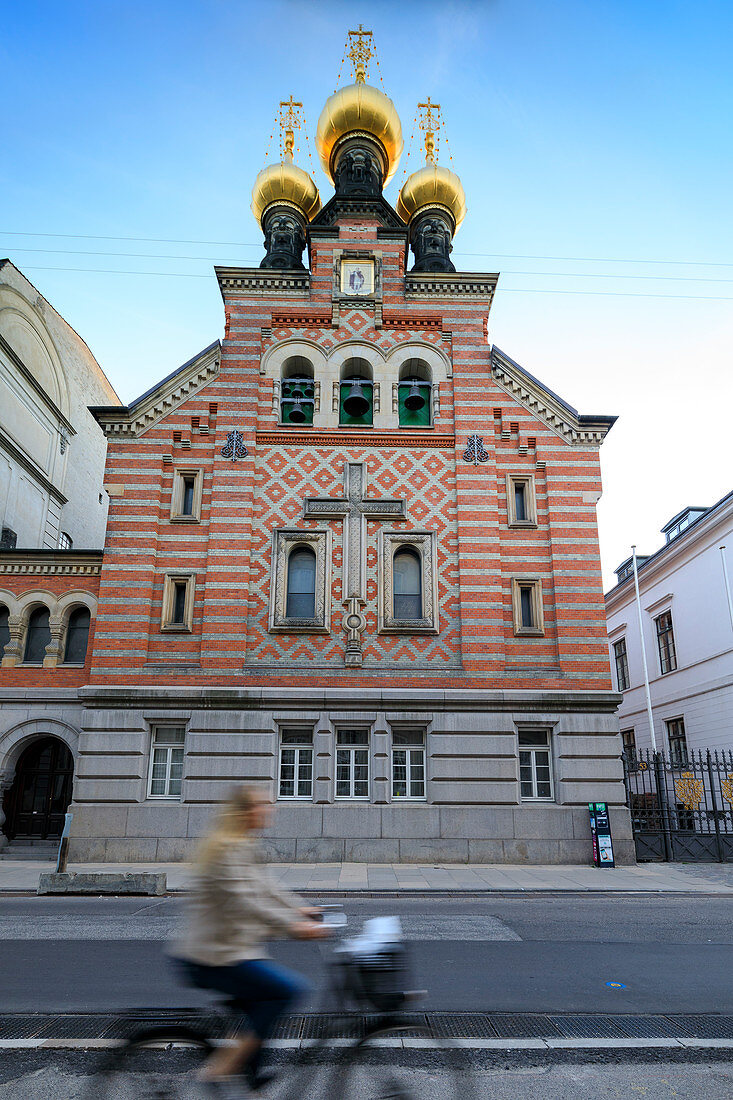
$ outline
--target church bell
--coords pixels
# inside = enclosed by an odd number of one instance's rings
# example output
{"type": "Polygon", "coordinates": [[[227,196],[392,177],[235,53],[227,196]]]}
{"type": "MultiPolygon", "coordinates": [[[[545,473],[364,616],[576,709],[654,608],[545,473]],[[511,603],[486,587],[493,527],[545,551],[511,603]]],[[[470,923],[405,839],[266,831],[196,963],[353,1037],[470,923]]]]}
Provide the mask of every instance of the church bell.
{"type": "Polygon", "coordinates": [[[303,409],[300,394],[294,397],[292,409],[291,407],[288,417],[290,422],[299,423],[304,423],[306,420],[306,415],[303,409]]]}
{"type": "Polygon", "coordinates": [[[369,409],[369,402],[363,392],[361,380],[352,380],[349,391],[344,401],[343,406],[345,411],[349,416],[356,417],[362,417],[369,409]]]}
{"type": "Polygon", "coordinates": [[[411,411],[417,411],[421,409],[425,406],[425,398],[420,389],[417,382],[413,381],[409,392],[405,400],[405,407],[411,411]]]}

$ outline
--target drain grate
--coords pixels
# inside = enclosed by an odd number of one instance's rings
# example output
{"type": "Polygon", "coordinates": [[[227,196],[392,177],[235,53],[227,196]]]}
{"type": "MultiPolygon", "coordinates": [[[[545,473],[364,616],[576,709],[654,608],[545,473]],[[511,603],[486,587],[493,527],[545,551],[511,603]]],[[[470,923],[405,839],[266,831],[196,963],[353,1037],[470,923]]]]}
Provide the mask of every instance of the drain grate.
{"type": "Polygon", "coordinates": [[[481,1013],[446,1014],[432,1013],[429,1017],[429,1024],[436,1037],[443,1038],[467,1038],[486,1039],[498,1037],[498,1033],[493,1026],[491,1019],[488,1015],[481,1013]]]}
{"type": "Polygon", "coordinates": [[[547,1017],[557,1028],[561,1035],[567,1038],[620,1038],[624,1036],[624,1032],[613,1017],[601,1015],[564,1015],[547,1017]]]}
{"type": "Polygon", "coordinates": [[[507,1014],[490,1014],[488,1018],[498,1037],[503,1038],[542,1038],[559,1037],[561,1033],[549,1016],[530,1014],[507,1014]]]}
{"type": "Polygon", "coordinates": [[[102,1037],[114,1023],[114,1019],[108,1016],[75,1014],[71,1015],[62,1015],[49,1019],[40,1030],[36,1033],[38,1038],[57,1038],[96,1039],[102,1037]]]}
{"type": "Polygon", "coordinates": [[[304,1016],[301,1039],[354,1038],[362,1034],[364,1029],[364,1018],[361,1014],[349,1016],[340,1016],[333,1014],[311,1014],[304,1016]]]}
{"type": "Polygon", "coordinates": [[[720,1038],[733,1039],[733,1016],[719,1016],[711,1014],[709,1015],[689,1015],[682,1017],[670,1017],[670,1019],[682,1025],[681,1035],[699,1038],[720,1038]]]}
{"type": "Polygon", "coordinates": [[[303,1027],[305,1019],[304,1015],[292,1015],[281,1018],[272,1037],[279,1039],[300,1039],[302,1036],[303,1027]]]}
{"type": "Polygon", "coordinates": [[[678,1038],[687,1034],[681,1024],[662,1016],[643,1016],[621,1015],[613,1018],[625,1037],[644,1038],[678,1038]]]}
{"type": "Polygon", "coordinates": [[[48,1021],[49,1017],[45,1015],[18,1015],[13,1014],[0,1016],[0,1039],[22,1039],[35,1037],[48,1021]]]}

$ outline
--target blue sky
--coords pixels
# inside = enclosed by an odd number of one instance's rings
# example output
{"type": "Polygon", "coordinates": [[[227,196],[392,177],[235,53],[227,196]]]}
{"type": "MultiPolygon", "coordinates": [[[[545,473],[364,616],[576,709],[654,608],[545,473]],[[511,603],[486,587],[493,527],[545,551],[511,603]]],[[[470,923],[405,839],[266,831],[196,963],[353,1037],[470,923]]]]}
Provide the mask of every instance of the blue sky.
{"type": "MultiPolygon", "coordinates": [[[[87,341],[124,401],[131,399],[222,333],[223,315],[212,263],[258,264],[262,238],[249,210],[251,185],[264,160],[278,100],[292,93],[304,101],[311,136],[324,102],[335,86],[347,30],[361,20],[374,30],[386,92],[395,100],[408,141],[418,100],[429,94],[442,103],[454,167],[463,180],[470,211],[454,245],[457,268],[503,272],[490,323],[490,339],[582,411],[616,413],[620,417],[602,450],[605,493],[598,507],[606,583],[635,540],[642,552],[658,548],[662,523],[687,504],[710,504],[732,488],[729,436],[733,335],[733,144],[731,140],[733,5],[714,2],[488,0],[484,2],[213,2],[38,3],[4,4],[0,50],[4,89],[4,155],[0,163],[0,255],[8,255],[87,341]]],[[[386,196],[395,202],[404,159],[386,196]]],[[[330,188],[318,167],[314,173],[325,199],[330,188]]]]}

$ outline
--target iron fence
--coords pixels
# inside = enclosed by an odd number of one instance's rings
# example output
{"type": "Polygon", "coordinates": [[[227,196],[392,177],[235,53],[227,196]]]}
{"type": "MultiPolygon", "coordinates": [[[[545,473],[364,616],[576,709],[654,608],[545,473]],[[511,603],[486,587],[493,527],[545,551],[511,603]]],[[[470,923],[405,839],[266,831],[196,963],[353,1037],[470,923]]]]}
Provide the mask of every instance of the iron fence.
{"type": "Polygon", "coordinates": [[[631,813],[637,858],[642,861],[672,861],[733,862],[733,751],[689,750],[673,756],[644,749],[622,754],[628,805],[631,813]]]}

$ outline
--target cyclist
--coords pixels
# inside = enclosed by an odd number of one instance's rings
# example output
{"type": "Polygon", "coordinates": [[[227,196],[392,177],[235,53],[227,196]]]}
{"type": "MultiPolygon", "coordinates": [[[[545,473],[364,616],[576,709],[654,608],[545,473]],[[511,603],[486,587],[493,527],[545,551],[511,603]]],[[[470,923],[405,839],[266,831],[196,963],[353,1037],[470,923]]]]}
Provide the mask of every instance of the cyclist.
{"type": "Polygon", "coordinates": [[[188,983],[200,988],[216,990],[232,997],[249,1018],[251,1030],[239,1038],[236,1046],[220,1048],[207,1062],[202,1072],[203,1079],[212,1080],[243,1073],[255,1090],[269,1079],[260,1070],[262,1044],[272,1033],[277,1019],[296,999],[308,992],[308,984],[300,975],[271,962],[263,945],[267,939],[282,935],[304,940],[323,938],[330,933],[317,919],[320,911],[304,905],[297,896],[279,888],[273,883],[254,837],[271,823],[274,807],[264,793],[247,784],[237,789],[219,814],[213,829],[202,843],[195,862],[193,888],[186,933],[174,953],[188,983]]]}

